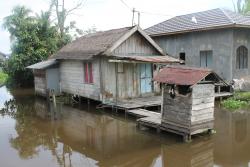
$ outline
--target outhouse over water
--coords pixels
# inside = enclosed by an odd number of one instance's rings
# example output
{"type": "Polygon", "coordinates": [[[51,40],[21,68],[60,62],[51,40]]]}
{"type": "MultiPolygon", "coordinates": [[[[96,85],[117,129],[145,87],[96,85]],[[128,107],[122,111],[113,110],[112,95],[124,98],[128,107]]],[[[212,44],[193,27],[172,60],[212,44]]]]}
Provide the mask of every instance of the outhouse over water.
{"type": "Polygon", "coordinates": [[[226,84],[217,74],[212,71],[208,69],[191,68],[177,67],[166,67],[160,71],[158,75],[154,77],[154,80],[161,83],[163,100],[162,101],[162,114],[161,125],[163,128],[176,133],[184,136],[186,141],[187,140],[191,139],[191,135],[192,135],[213,129],[214,125],[214,111],[215,89],[215,83],[222,83],[226,84]]]}

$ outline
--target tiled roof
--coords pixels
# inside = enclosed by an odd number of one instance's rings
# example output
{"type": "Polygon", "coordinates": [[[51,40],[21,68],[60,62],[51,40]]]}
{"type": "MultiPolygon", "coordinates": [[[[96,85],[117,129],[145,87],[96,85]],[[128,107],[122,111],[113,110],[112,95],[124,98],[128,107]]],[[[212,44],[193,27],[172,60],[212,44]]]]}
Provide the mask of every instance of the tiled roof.
{"type": "Polygon", "coordinates": [[[239,26],[243,26],[250,27],[250,16],[244,16],[240,14],[225,9],[217,8],[218,9],[214,9],[206,11],[195,13],[185,15],[177,16],[165,21],[148,28],[145,31],[150,35],[155,36],[163,34],[173,34],[186,32],[197,31],[227,27],[239,26]]]}

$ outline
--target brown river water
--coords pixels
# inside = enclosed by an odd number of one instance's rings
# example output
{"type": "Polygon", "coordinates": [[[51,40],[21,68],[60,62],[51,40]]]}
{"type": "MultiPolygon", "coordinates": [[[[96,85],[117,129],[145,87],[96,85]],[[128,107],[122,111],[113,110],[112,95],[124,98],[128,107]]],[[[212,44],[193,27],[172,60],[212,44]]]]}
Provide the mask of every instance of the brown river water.
{"type": "Polygon", "coordinates": [[[245,167],[250,166],[250,112],[246,111],[234,112],[226,111],[217,106],[215,112],[215,127],[216,133],[210,136],[206,135],[200,135],[195,137],[191,143],[183,143],[181,137],[170,133],[157,134],[154,130],[147,129],[141,130],[137,130],[134,118],[125,117],[123,113],[117,114],[116,112],[108,111],[96,110],[94,104],[91,105],[94,107],[78,106],[73,107],[60,104],[56,106],[48,105],[44,99],[35,97],[32,90],[27,89],[17,90],[7,90],[4,86],[0,90],[0,167],[93,167],[97,166],[104,167],[201,167],[208,166],[222,167],[234,166],[245,167]]]}

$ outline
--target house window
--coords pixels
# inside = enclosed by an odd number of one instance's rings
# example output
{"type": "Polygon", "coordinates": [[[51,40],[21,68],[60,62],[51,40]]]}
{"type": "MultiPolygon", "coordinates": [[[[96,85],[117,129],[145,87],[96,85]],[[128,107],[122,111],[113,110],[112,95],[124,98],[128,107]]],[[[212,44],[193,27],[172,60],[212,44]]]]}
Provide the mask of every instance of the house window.
{"type": "Polygon", "coordinates": [[[93,74],[92,63],[90,62],[85,62],[84,65],[84,82],[88,84],[94,83],[93,82],[93,74]]]}
{"type": "Polygon", "coordinates": [[[236,60],[236,68],[239,69],[244,69],[248,68],[248,50],[245,46],[241,46],[237,49],[236,53],[237,51],[236,60]]]}
{"type": "Polygon", "coordinates": [[[185,59],[186,61],[185,57],[185,53],[183,52],[179,54],[179,59],[181,60],[181,64],[185,65],[185,59]]]}
{"type": "Polygon", "coordinates": [[[207,68],[212,68],[213,61],[212,58],[212,51],[200,51],[200,67],[207,68]]]}

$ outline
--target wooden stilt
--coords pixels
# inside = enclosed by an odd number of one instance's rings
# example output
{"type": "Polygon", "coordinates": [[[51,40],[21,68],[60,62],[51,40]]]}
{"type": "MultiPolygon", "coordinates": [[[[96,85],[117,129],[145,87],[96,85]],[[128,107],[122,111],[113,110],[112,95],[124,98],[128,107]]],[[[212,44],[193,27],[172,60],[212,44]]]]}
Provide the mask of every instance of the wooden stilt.
{"type": "Polygon", "coordinates": [[[161,133],[161,131],[160,127],[157,127],[157,133],[161,133]]]}
{"type": "Polygon", "coordinates": [[[190,134],[184,134],[183,137],[183,141],[189,143],[187,142],[191,142],[192,141],[191,136],[190,134]]]}

